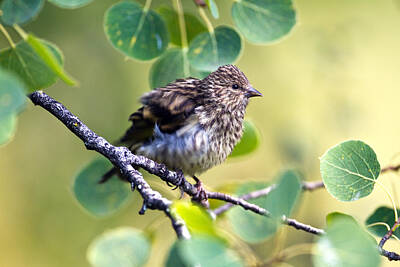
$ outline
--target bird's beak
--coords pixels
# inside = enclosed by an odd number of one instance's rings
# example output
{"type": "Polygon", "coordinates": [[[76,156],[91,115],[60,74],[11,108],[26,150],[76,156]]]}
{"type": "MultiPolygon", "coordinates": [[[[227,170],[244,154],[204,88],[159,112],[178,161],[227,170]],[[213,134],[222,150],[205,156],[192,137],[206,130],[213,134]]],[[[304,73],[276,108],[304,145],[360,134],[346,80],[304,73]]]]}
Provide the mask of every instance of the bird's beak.
{"type": "Polygon", "coordinates": [[[249,99],[251,97],[262,96],[262,95],[259,91],[254,88],[250,86],[250,87],[247,91],[246,95],[249,99]]]}

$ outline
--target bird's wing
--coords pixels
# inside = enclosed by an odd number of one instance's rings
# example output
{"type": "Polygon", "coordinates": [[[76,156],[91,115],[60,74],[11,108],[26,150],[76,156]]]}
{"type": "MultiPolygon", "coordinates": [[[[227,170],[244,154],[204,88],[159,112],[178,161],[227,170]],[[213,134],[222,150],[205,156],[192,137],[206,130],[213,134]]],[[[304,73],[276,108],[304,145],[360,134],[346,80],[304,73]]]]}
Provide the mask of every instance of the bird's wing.
{"type": "Polygon", "coordinates": [[[190,123],[188,118],[194,113],[195,106],[198,104],[196,100],[198,93],[196,86],[200,80],[193,78],[189,78],[187,79],[180,79],[161,88],[157,88],[143,95],[141,99],[143,106],[131,115],[129,119],[132,123],[132,125],[127,131],[120,141],[131,146],[147,140],[153,136],[155,124],[157,125],[162,132],[171,133],[190,123]]]}

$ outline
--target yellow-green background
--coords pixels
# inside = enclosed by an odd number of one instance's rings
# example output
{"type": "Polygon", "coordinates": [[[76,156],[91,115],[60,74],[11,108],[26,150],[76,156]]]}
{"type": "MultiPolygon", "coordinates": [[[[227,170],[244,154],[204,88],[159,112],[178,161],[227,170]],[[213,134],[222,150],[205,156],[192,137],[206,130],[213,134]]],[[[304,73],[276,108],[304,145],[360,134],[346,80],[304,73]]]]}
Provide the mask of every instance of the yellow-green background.
{"type": "MultiPolygon", "coordinates": [[[[259,128],[262,135],[261,147],[249,157],[236,159],[210,170],[201,177],[210,189],[226,183],[255,179],[270,180],[284,167],[299,167],[310,181],[320,179],[318,158],[331,146],[348,139],[360,139],[372,146],[383,166],[397,162],[393,158],[400,150],[399,100],[400,96],[400,2],[385,0],[297,0],[295,4],[298,15],[298,22],[291,34],[278,43],[267,46],[256,46],[246,43],[242,56],[237,64],[245,73],[254,86],[264,94],[263,98],[252,99],[247,114],[259,128]]],[[[29,103],[26,109],[19,117],[18,129],[14,141],[0,149],[0,266],[10,267],[25,266],[88,266],[85,253],[90,241],[105,230],[120,226],[144,227],[156,219],[157,234],[148,266],[161,266],[166,251],[175,238],[168,221],[158,212],[149,210],[144,217],[137,214],[141,204],[137,194],[118,214],[106,219],[97,219],[89,215],[78,206],[70,191],[73,176],[98,154],[85,150],[82,143],[50,114],[29,103]]],[[[103,31],[103,16],[106,9],[117,1],[95,0],[90,6],[75,10],[64,10],[47,3],[38,18],[26,27],[40,37],[55,43],[64,51],[67,71],[80,81],[80,86],[71,88],[60,82],[45,91],[50,95],[63,103],[92,129],[110,140],[115,140],[128,126],[127,118],[138,106],[138,97],[149,89],[148,75],[151,64],[127,60],[108,43],[103,31]]],[[[319,227],[325,227],[325,216],[334,210],[352,214],[361,222],[380,205],[390,205],[386,196],[378,186],[369,197],[350,203],[338,202],[324,190],[304,193],[300,207],[294,215],[298,220],[319,227]]],[[[314,241],[314,236],[287,228],[286,245],[314,241]]],[[[232,24],[230,13],[231,1],[218,1],[222,18],[213,24],[232,24]]],[[[400,177],[389,173],[379,179],[396,195],[399,188],[400,177]]],[[[276,245],[276,239],[270,239],[265,244],[253,246],[259,255],[269,254],[276,245]]],[[[288,262],[295,266],[310,266],[309,256],[301,256],[288,262]]],[[[389,240],[387,248],[400,252],[400,244],[389,240]]],[[[183,0],[184,9],[193,9],[193,1],[183,0]]],[[[157,190],[167,188],[163,183],[152,183],[157,190]]],[[[382,258],[384,266],[396,265],[382,258]]],[[[170,198],[176,197],[167,190],[163,191],[170,198]]],[[[3,37],[1,47],[8,46],[3,37]]]]}

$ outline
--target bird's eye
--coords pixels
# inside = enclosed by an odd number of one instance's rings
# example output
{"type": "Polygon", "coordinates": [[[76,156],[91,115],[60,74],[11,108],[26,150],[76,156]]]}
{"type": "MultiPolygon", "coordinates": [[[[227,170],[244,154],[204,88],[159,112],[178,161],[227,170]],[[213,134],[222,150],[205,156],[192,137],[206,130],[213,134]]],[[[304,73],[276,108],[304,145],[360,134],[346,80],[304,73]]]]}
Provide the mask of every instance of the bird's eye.
{"type": "Polygon", "coordinates": [[[239,85],[237,84],[233,84],[232,87],[234,89],[238,89],[239,87],[239,85]]]}

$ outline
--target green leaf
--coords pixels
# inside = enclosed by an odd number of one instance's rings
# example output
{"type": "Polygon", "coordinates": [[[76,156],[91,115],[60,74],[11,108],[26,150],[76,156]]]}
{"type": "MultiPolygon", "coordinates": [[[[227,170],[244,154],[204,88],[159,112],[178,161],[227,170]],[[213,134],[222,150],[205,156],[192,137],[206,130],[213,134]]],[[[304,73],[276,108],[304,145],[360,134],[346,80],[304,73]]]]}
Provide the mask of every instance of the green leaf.
{"type": "MultiPolygon", "coordinates": [[[[301,192],[302,187],[299,176],[293,171],[289,170],[281,173],[278,178],[275,187],[268,195],[249,201],[265,209],[270,212],[271,217],[264,217],[249,211],[246,211],[239,207],[232,208],[228,213],[228,217],[233,227],[234,232],[236,233],[244,240],[251,243],[255,243],[260,242],[274,234],[279,226],[282,215],[289,216],[298,200],[301,192]]],[[[265,188],[269,185],[265,183],[255,182],[251,182],[245,184],[239,188],[237,195],[242,195],[247,193],[265,188]]]]}
{"type": "Polygon", "coordinates": [[[16,75],[0,67],[0,119],[4,119],[16,114],[18,112],[24,108],[26,100],[25,91],[26,91],[25,86],[16,76],[16,75]]]}
{"type": "Polygon", "coordinates": [[[174,81],[179,78],[185,78],[189,77],[202,78],[209,74],[207,73],[198,71],[191,67],[188,61],[187,57],[187,53],[185,49],[171,48],[158,59],[152,66],[150,70],[150,84],[151,88],[156,88],[165,86],[169,83],[174,81]]]}
{"type": "Polygon", "coordinates": [[[15,114],[11,114],[5,117],[1,118],[0,119],[0,146],[3,145],[7,144],[12,138],[14,136],[16,129],[17,122],[17,118],[15,114]]]}
{"type": "MultiPolygon", "coordinates": [[[[276,220],[247,211],[240,207],[235,207],[230,209],[227,213],[228,219],[232,226],[234,232],[240,237],[247,242],[252,243],[258,243],[275,234],[279,224],[276,220]]],[[[259,182],[249,182],[244,184],[236,190],[236,195],[240,196],[248,193],[268,187],[269,183],[259,182]]],[[[248,201],[251,203],[261,206],[267,202],[269,196],[264,196],[248,201]]]]}
{"type": "Polygon", "coordinates": [[[29,34],[26,40],[27,42],[34,50],[53,72],[59,77],[67,84],[72,86],[76,84],[76,81],[65,72],[63,68],[62,61],[59,60],[59,57],[57,57],[52,49],[42,42],[42,41],[31,34],[29,34]]]}
{"type": "Polygon", "coordinates": [[[242,48],[242,44],[240,36],[233,28],[226,26],[218,26],[213,33],[206,32],[200,34],[195,38],[192,41],[189,46],[188,58],[191,65],[197,69],[207,71],[215,71],[219,66],[234,63],[239,57],[242,48]]]}
{"type": "MultiPolygon", "coordinates": [[[[0,51],[0,66],[1,66],[17,74],[25,83],[28,87],[29,91],[33,92],[34,91],[49,87],[56,82],[58,77],[54,72],[26,41],[22,41],[17,44],[15,48],[8,48],[0,51]]],[[[61,52],[55,45],[43,40],[40,41],[47,46],[56,58],[59,64],[63,65],[63,57],[61,52]]]]}
{"type": "Polygon", "coordinates": [[[54,4],[59,7],[69,9],[73,9],[82,7],[87,5],[93,1],[94,0],[47,0],[50,2],[54,4]]]}
{"type": "Polygon", "coordinates": [[[176,241],[172,246],[169,251],[167,259],[165,263],[165,267],[190,267],[190,265],[185,264],[185,263],[180,254],[179,247],[178,248],[179,242],[180,241],[176,241]]]}
{"type": "Polygon", "coordinates": [[[16,75],[0,67],[0,146],[4,145],[10,141],[14,135],[16,130],[17,122],[17,118],[16,114],[24,108],[26,100],[25,91],[26,93],[25,85],[20,81],[16,75]]]}
{"type": "MultiPolygon", "coordinates": [[[[388,231],[388,229],[383,225],[379,225],[368,227],[368,225],[375,223],[381,222],[385,223],[390,227],[391,227],[395,224],[394,212],[392,208],[382,206],[382,207],[377,208],[367,219],[365,223],[368,228],[369,231],[376,235],[380,237],[383,237],[388,231]]],[[[399,238],[400,238],[400,229],[398,228],[392,233],[399,238]]],[[[398,214],[400,214],[400,209],[397,209],[398,214]]]]}
{"type": "Polygon", "coordinates": [[[226,243],[218,239],[208,236],[194,236],[189,240],[185,240],[178,243],[179,252],[180,256],[186,264],[188,266],[215,267],[237,267],[244,266],[240,258],[236,254],[235,252],[226,247],[226,243]]]}
{"type": "Polygon", "coordinates": [[[180,218],[184,220],[190,232],[197,234],[205,234],[217,236],[215,226],[212,219],[208,213],[204,209],[192,204],[182,200],[182,201],[175,201],[172,207],[173,212],[177,214],[180,218]]]}
{"type": "Polygon", "coordinates": [[[269,43],[278,39],[289,33],[295,24],[296,22],[296,14],[291,0],[242,0],[240,1],[235,1],[232,7],[232,17],[236,26],[246,39],[255,44],[264,44],[269,43]]]}
{"type": "Polygon", "coordinates": [[[235,157],[240,156],[247,155],[256,150],[259,145],[260,135],[258,130],[255,126],[251,121],[245,120],[244,123],[244,130],[243,135],[239,143],[236,145],[231,154],[230,157],[235,157]]]}
{"type": "Polygon", "coordinates": [[[353,201],[369,195],[372,191],[374,187],[375,181],[378,177],[380,172],[380,166],[375,153],[371,147],[361,141],[350,140],[339,144],[329,149],[320,159],[320,169],[322,178],[326,188],[330,194],[339,200],[344,201],[353,201]]]}
{"type": "Polygon", "coordinates": [[[138,3],[125,1],[114,5],[106,11],[104,25],[106,34],[108,39],[117,50],[130,57],[141,60],[149,60],[159,56],[164,52],[168,45],[169,40],[167,28],[162,18],[155,12],[151,10],[144,10],[138,3]]]}
{"type": "Polygon", "coordinates": [[[43,6],[45,0],[5,0],[1,3],[1,7],[2,13],[1,19],[5,24],[9,25],[18,24],[22,24],[27,22],[34,18],[39,13],[43,6]]]}
{"type": "Polygon", "coordinates": [[[339,212],[331,212],[333,213],[329,213],[326,217],[326,223],[329,228],[335,221],[339,220],[343,220],[345,219],[350,220],[357,224],[358,224],[356,220],[351,216],[350,215],[339,212]]]}
{"type": "Polygon", "coordinates": [[[95,239],[88,248],[87,256],[88,260],[93,267],[136,267],[143,266],[148,259],[150,252],[151,245],[148,239],[143,232],[140,231],[133,228],[126,227],[122,227],[104,233],[95,239]]]}
{"type": "Polygon", "coordinates": [[[210,11],[212,15],[215,19],[218,19],[219,17],[219,13],[218,8],[214,0],[205,0],[206,4],[210,11]]]}
{"type": "Polygon", "coordinates": [[[96,159],[80,171],[76,177],[73,186],[73,192],[76,198],[83,208],[95,216],[106,216],[116,212],[120,207],[127,203],[131,194],[130,188],[127,183],[122,182],[116,177],[112,177],[107,183],[101,184],[98,183],[103,175],[113,167],[108,160],[102,158],[100,159],[96,159]]]}
{"type": "Polygon", "coordinates": [[[278,180],[276,184],[276,188],[270,192],[266,199],[264,199],[263,207],[270,212],[272,216],[280,220],[283,214],[284,216],[289,217],[294,209],[295,205],[298,201],[300,194],[302,190],[302,185],[299,176],[295,171],[291,170],[286,170],[279,175],[278,180]]]}
{"type": "MultiPolygon", "coordinates": [[[[182,46],[180,29],[179,28],[179,22],[178,15],[174,10],[167,6],[160,6],[157,10],[167,24],[169,35],[171,43],[178,46],[182,46]]],[[[187,40],[189,44],[193,38],[199,34],[203,32],[207,31],[207,29],[201,21],[197,17],[193,15],[188,13],[184,13],[185,26],[187,35],[187,40]]]]}
{"type": "Polygon", "coordinates": [[[380,265],[380,257],[377,246],[367,233],[357,224],[353,221],[346,218],[333,221],[335,222],[326,230],[326,234],[319,239],[314,249],[313,258],[314,266],[323,267],[341,266],[352,267],[357,267],[361,266],[366,267],[375,267],[380,265]]]}

